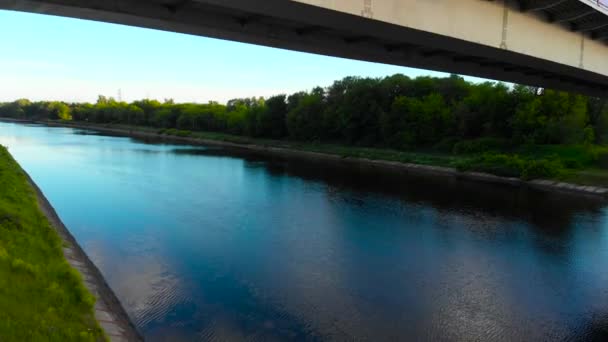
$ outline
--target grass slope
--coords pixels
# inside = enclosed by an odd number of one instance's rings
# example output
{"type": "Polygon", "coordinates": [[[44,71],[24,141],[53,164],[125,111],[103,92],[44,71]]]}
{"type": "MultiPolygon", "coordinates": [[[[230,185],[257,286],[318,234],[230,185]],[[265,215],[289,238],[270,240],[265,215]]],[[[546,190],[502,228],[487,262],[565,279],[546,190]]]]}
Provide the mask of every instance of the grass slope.
{"type": "Polygon", "coordinates": [[[94,317],[93,310],[95,299],[84,287],[80,276],[67,262],[63,256],[61,239],[38,207],[36,197],[23,172],[4,147],[0,146],[0,341],[93,341],[106,340],[94,317]]]}

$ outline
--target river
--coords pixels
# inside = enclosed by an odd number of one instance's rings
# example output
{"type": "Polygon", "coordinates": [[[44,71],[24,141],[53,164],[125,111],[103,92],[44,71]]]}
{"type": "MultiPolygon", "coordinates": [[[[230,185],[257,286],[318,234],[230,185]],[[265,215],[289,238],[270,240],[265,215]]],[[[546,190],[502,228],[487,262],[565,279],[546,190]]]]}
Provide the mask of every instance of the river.
{"type": "Polygon", "coordinates": [[[608,340],[608,212],[604,204],[590,199],[454,180],[392,174],[371,169],[268,157],[223,148],[175,144],[104,135],[86,130],[0,122],[0,144],[4,145],[40,187],[74,236],[105,277],[144,337],[150,341],[390,340],[476,340],[509,341],[608,340]]]}

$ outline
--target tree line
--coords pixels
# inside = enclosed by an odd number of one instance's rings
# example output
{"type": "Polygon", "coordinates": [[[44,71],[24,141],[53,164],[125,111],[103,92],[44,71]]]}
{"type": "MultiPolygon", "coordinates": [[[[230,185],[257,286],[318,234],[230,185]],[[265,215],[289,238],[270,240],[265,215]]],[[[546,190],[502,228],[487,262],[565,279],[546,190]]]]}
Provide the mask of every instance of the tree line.
{"type": "Polygon", "coordinates": [[[511,87],[497,82],[473,83],[455,75],[441,78],[431,77],[410,78],[404,75],[398,74],[382,78],[346,77],[325,88],[320,87],[288,95],[277,95],[265,99],[260,97],[233,99],[224,104],[213,102],[202,104],[145,99],[128,103],[102,96],[94,103],[32,102],[22,99],[13,102],[0,104],[0,116],[24,119],[56,119],[98,123],[128,124],[180,130],[220,132],[253,137],[388,148],[403,150],[414,148],[439,148],[452,150],[458,142],[483,140],[490,143],[514,145],[529,144],[559,144],[608,143],[608,104],[605,100],[576,94],[517,85],[511,87]]]}

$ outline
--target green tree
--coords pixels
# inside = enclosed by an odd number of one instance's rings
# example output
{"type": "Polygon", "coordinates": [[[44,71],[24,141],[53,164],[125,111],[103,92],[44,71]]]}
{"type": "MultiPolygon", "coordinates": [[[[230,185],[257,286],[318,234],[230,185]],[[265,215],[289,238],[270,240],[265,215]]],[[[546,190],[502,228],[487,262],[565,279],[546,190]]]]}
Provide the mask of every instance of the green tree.
{"type": "Polygon", "coordinates": [[[56,102],[51,102],[48,107],[50,111],[49,116],[49,118],[54,119],[68,120],[72,120],[71,110],[69,106],[67,104],[60,102],[58,102],[54,101],[56,102]]]}
{"type": "Polygon", "coordinates": [[[323,104],[322,103],[322,97],[317,94],[307,94],[299,99],[297,104],[287,115],[287,128],[290,136],[295,139],[301,140],[316,141],[321,138],[323,104]]]}

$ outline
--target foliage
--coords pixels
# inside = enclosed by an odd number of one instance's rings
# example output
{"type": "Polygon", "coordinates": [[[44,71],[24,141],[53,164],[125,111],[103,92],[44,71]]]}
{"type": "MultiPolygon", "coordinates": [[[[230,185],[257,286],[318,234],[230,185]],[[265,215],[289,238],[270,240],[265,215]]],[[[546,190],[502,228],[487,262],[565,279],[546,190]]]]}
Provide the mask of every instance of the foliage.
{"type": "MultiPolygon", "coordinates": [[[[61,119],[103,124],[121,124],[154,127],[169,135],[189,136],[194,132],[222,133],[262,139],[272,139],[342,145],[353,147],[382,148],[402,151],[429,150],[454,153],[460,156],[470,156],[488,152],[519,153],[523,155],[533,155],[550,148],[545,146],[559,146],[557,157],[562,165],[569,169],[580,169],[608,159],[593,155],[594,144],[608,144],[608,105],[605,100],[546,89],[541,91],[535,88],[518,85],[511,87],[501,83],[489,82],[473,84],[456,75],[442,78],[426,77],[411,78],[399,74],[381,78],[346,77],[325,88],[317,87],[309,91],[263,98],[247,98],[233,99],[224,104],[213,102],[203,104],[191,103],[176,104],[171,100],[160,101],[148,99],[127,103],[100,96],[95,104],[51,102],[30,102],[27,98],[0,105],[0,116],[22,119],[61,119]],[[574,146],[583,154],[563,156],[568,146],[574,146]]],[[[494,161],[500,164],[503,160],[499,158],[494,161]]],[[[510,175],[519,172],[504,171],[510,175]]],[[[487,159],[481,166],[489,164],[487,159]]]]}
{"type": "Polygon", "coordinates": [[[225,105],[214,102],[203,104],[188,103],[176,104],[171,100],[162,102],[147,99],[136,101],[131,104],[100,96],[95,104],[70,104],[59,102],[34,102],[24,99],[0,105],[0,116],[24,119],[56,119],[82,121],[97,123],[116,123],[185,130],[221,132],[265,138],[280,139],[286,138],[304,141],[321,141],[368,147],[388,147],[402,150],[436,145],[447,138],[463,140],[455,148],[457,153],[479,152],[495,148],[484,144],[486,138],[508,141],[509,145],[528,144],[587,144],[608,142],[608,105],[602,100],[550,90],[538,95],[536,89],[523,86],[508,87],[504,84],[491,82],[472,84],[455,75],[445,78],[421,77],[411,79],[401,74],[383,78],[369,78],[347,77],[326,88],[317,87],[309,92],[273,96],[267,99],[253,98],[232,99],[225,105]],[[481,141],[484,143],[470,143],[465,141],[481,141]]]}
{"type": "Polygon", "coordinates": [[[93,307],[95,300],[84,287],[78,273],[70,267],[63,255],[60,238],[39,209],[33,192],[20,168],[4,147],[0,146],[0,341],[69,341],[73,340],[96,341],[104,338],[103,333],[94,320],[93,307]]]}
{"type": "Polygon", "coordinates": [[[577,169],[586,168],[594,166],[608,166],[605,162],[608,160],[608,147],[604,146],[581,144],[575,145],[528,145],[519,147],[516,152],[521,155],[525,155],[531,159],[559,159],[566,168],[577,169]]]}
{"type": "Polygon", "coordinates": [[[169,135],[181,137],[187,137],[192,135],[192,132],[187,130],[171,129],[164,129],[160,131],[159,132],[159,133],[167,135],[169,135]]]}
{"type": "Polygon", "coordinates": [[[464,154],[479,153],[491,151],[502,150],[508,147],[507,141],[503,139],[487,137],[483,137],[485,138],[481,138],[470,140],[466,140],[458,142],[453,145],[453,152],[456,154],[464,154]]]}
{"type": "Polygon", "coordinates": [[[300,98],[291,111],[287,115],[287,128],[290,135],[292,137],[299,140],[304,140],[315,141],[321,138],[322,120],[322,100],[321,96],[314,94],[306,94],[300,98]]]}
{"type": "Polygon", "coordinates": [[[538,178],[553,178],[559,175],[563,172],[564,168],[560,160],[556,158],[542,159],[527,159],[515,154],[511,155],[507,154],[495,153],[488,152],[479,157],[463,162],[458,163],[457,166],[460,170],[465,171],[472,170],[484,172],[506,177],[516,177],[526,180],[538,178]]]}
{"type": "Polygon", "coordinates": [[[470,160],[462,161],[456,164],[457,168],[462,171],[472,171],[472,170],[490,173],[501,176],[508,177],[520,177],[524,166],[524,161],[519,156],[515,155],[511,156],[512,155],[489,153],[487,153],[479,157],[470,160]]]}
{"type": "Polygon", "coordinates": [[[541,159],[539,160],[528,160],[525,164],[521,174],[521,178],[525,180],[533,179],[538,178],[553,178],[559,175],[563,172],[564,167],[559,159],[541,159]]]}
{"type": "Polygon", "coordinates": [[[444,101],[442,96],[436,93],[433,93],[419,99],[402,96],[397,97],[394,101],[390,111],[381,115],[380,122],[382,134],[390,147],[405,149],[414,146],[424,146],[438,141],[444,136],[450,133],[450,130],[453,119],[449,110],[444,101]]]}

